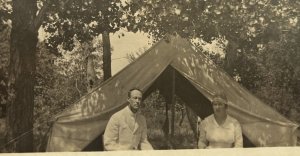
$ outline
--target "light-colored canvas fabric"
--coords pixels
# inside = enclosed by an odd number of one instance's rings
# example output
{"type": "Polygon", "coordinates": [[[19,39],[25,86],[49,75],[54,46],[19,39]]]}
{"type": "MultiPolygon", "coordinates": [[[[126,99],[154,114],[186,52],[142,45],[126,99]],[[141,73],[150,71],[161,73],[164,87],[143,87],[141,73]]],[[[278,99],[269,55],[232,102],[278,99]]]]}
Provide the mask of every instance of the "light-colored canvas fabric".
{"type": "MultiPolygon", "coordinates": [[[[53,124],[48,142],[47,151],[80,151],[103,132],[110,117],[117,111],[125,107],[127,95],[127,91],[133,87],[137,87],[146,92],[163,72],[169,67],[174,68],[180,75],[184,77],[186,82],[196,88],[196,94],[202,95],[210,101],[213,94],[219,90],[224,90],[228,99],[229,103],[228,113],[239,121],[242,127],[243,134],[252,142],[257,146],[291,146],[296,144],[296,138],[295,131],[298,125],[290,121],[258,99],[247,90],[236,82],[221,69],[216,67],[213,63],[200,52],[196,52],[188,41],[178,36],[173,36],[166,40],[161,40],[147,51],[135,61],[126,67],[117,74],[98,86],[90,93],[84,96],[71,107],[57,116],[56,120],[53,124]]],[[[188,98],[189,96],[190,87],[186,89],[182,89],[177,92],[185,93],[188,98]]],[[[199,111],[195,113],[201,114],[199,111]]],[[[200,103],[197,103],[201,107],[200,103]]]]}

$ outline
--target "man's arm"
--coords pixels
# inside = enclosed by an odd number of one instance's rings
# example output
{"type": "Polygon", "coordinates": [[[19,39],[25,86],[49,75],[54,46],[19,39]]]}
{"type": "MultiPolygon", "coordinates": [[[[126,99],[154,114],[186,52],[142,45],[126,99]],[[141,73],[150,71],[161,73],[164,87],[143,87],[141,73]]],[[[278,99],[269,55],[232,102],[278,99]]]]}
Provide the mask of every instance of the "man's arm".
{"type": "Polygon", "coordinates": [[[243,140],[241,127],[238,121],[235,123],[235,140],[234,147],[237,148],[242,148],[243,146],[243,140]]]}
{"type": "Polygon", "coordinates": [[[117,150],[121,150],[121,148],[118,143],[119,131],[119,126],[118,119],[117,117],[113,115],[110,119],[106,127],[105,132],[103,136],[103,141],[105,150],[110,151],[117,150]]]}
{"type": "Polygon", "coordinates": [[[153,148],[151,144],[149,142],[147,138],[147,126],[145,118],[144,120],[144,124],[142,132],[140,146],[141,150],[153,150],[153,148]]]}

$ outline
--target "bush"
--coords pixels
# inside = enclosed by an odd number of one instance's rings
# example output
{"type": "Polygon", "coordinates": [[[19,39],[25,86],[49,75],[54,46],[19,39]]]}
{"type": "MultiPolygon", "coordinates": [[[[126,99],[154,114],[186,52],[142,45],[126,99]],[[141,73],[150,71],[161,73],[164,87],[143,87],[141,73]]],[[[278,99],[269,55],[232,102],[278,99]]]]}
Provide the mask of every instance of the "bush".
{"type": "MultiPolygon", "coordinates": [[[[178,97],[176,101],[175,113],[174,136],[168,138],[165,134],[163,128],[166,119],[165,102],[164,98],[160,95],[158,91],[151,94],[144,102],[144,106],[142,110],[147,120],[148,134],[148,139],[154,148],[155,149],[192,149],[197,147],[196,139],[189,122],[186,116],[185,105],[178,97]],[[180,126],[180,123],[183,118],[183,122],[180,126]],[[184,116],[182,116],[182,111],[184,111],[184,116]]],[[[169,123],[171,123],[171,112],[169,109],[168,114],[169,123]]]]}

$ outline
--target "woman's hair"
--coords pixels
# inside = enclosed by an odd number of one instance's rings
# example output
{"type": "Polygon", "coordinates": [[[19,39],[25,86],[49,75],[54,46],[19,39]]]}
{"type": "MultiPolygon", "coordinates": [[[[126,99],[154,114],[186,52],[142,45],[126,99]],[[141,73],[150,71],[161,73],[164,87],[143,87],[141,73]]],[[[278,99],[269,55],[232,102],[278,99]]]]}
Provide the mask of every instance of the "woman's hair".
{"type": "Polygon", "coordinates": [[[228,107],[228,102],[226,94],[223,92],[216,92],[213,96],[212,100],[212,104],[214,102],[221,102],[225,104],[226,108],[228,107]]]}

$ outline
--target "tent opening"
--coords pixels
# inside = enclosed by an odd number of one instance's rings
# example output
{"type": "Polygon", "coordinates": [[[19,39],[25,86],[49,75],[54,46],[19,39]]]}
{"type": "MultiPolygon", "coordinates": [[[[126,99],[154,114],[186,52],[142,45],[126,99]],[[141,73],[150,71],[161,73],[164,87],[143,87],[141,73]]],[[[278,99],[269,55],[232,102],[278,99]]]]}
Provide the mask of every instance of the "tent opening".
{"type": "MultiPolygon", "coordinates": [[[[213,111],[209,99],[207,98],[201,93],[183,76],[175,69],[170,65],[144,93],[144,101],[142,110],[147,120],[149,142],[153,145],[155,149],[191,149],[197,147],[197,129],[198,125],[197,120],[198,115],[202,119],[203,119],[213,113],[213,111]],[[174,86],[175,92],[175,102],[174,100],[175,107],[174,136],[165,136],[170,135],[171,129],[171,117],[172,115],[170,99],[173,96],[171,91],[174,86]],[[166,126],[168,126],[167,131],[166,126]]],[[[103,151],[102,133],[83,149],[83,151],[103,151]]],[[[244,147],[255,147],[253,143],[243,134],[244,147]]]]}
{"type": "MultiPolygon", "coordinates": [[[[229,111],[231,115],[240,121],[243,127],[243,132],[248,137],[244,137],[244,147],[253,147],[253,143],[257,146],[290,146],[295,144],[295,129],[299,125],[290,121],[250,93],[247,89],[241,86],[237,83],[227,74],[223,70],[218,68],[200,52],[196,52],[188,41],[178,36],[171,36],[169,42],[162,40],[156,44],[147,51],[139,58],[110,79],[95,88],[91,93],[84,96],[76,102],[75,106],[61,113],[53,125],[51,131],[47,146],[47,151],[76,151],[84,149],[91,151],[93,147],[97,147],[97,151],[101,149],[101,138],[93,139],[104,131],[107,121],[112,114],[126,105],[126,95],[128,90],[133,87],[138,87],[144,90],[144,98],[148,97],[152,93],[158,90],[167,104],[175,104],[178,99],[182,100],[186,108],[190,108],[194,113],[202,119],[213,113],[210,101],[212,95],[217,91],[221,89],[226,90],[226,94],[230,100],[231,104],[229,111]],[[92,114],[88,112],[92,109],[92,114]],[[92,146],[95,141],[96,145],[92,146]],[[84,148],[88,143],[89,145],[84,148]]],[[[168,106],[171,111],[163,111],[171,116],[171,121],[174,121],[174,109],[173,105],[165,105],[165,109],[168,106]]]]}

